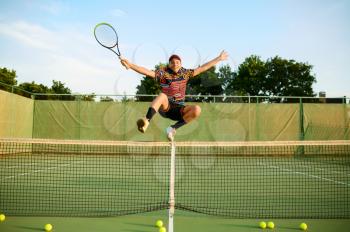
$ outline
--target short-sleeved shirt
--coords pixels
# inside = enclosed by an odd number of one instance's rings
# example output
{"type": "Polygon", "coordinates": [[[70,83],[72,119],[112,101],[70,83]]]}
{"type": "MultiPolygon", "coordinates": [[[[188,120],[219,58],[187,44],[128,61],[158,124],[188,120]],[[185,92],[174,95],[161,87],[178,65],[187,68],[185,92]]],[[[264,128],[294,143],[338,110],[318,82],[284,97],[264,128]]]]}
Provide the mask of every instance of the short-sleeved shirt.
{"type": "Polygon", "coordinates": [[[179,104],[183,104],[185,99],[186,88],[188,80],[193,77],[194,70],[190,69],[180,68],[178,72],[176,73],[171,69],[167,67],[163,67],[158,69],[155,71],[155,77],[156,81],[160,83],[161,88],[162,92],[168,96],[169,101],[175,103],[179,104]]]}

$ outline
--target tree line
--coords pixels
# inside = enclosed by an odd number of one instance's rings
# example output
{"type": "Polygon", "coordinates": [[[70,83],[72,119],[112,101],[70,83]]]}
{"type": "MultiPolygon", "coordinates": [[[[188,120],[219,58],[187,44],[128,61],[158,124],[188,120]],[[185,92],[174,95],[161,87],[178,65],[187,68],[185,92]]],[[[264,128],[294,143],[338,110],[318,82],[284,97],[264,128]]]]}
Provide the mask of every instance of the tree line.
{"type": "MultiPolygon", "coordinates": [[[[248,57],[238,66],[237,70],[232,70],[228,64],[219,68],[214,67],[196,77],[189,80],[186,93],[188,95],[224,95],[247,96],[306,96],[313,97],[316,95],[313,90],[312,85],[316,82],[316,78],[312,71],[313,66],[307,63],[284,59],[278,56],[264,60],[260,56],[253,55],[248,57]]],[[[0,82],[34,93],[53,94],[72,94],[72,92],[65,84],[60,81],[53,80],[51,86],[46,86],[39,83],[31,82],[17,83],[17,78],[16,71],[5,68],[0,68],[0,82]]],[[[137,87],[137,94],[157,94],[161,91],[160,85],[151,78],[143,76],[140,83],[137,87]]],[[[50,95],[38,95],[35,99],[53,99],[72,100],[76,99],[73,95],[64,96],[50,95]]],[[[82,100],[93,101],[95,98],[95,94],[80,96],[82,100]]],[[[8,86],[0,85],[0,89],[8,91],[14,91],[8,86]]],[[[25,96],[27,94],[15,88],[15,93],[25,96]]],[[[145,101],[150,99],[146,97],[139,97],[135,100],[145,101]]],[[[103,101],[112,101],[113,99],[107,97],[100,99],[103,101]]],[[[160,64],[154,67],[159,67],[167,64],[160,64]]]]}
{"type": "MultiPolygon", "coordinates": [[[[66,86],[65,84],[60,81],[52,80],[52,85],[49,87],[45,85],[31,81],[33,82],[25,82],[18,84],[16,71],[5,68],[0,68],[0,89],[10,92],[16,93],[16,94],[27,97],[31,97],[31,93],[36,94],[40,94],[35,96],[35,99],[44,100],[75,100],[78,98],[73,95],[71,89],[66,86]],[[60,94],[68,94],[66,95],[58,95],[60,94]],[[39,95],[43,93],[45,95],[39,95]]],[[[91,94],[92,95],[80,95],[79,97],[83,100],[90,101],[94,101],[95,95],[91,94]]]]}
{"type": "MultiPolygon", "coordinates": [[[[245,96],[305,96],[312,97],[316,96],[313,90],[312,85],[316,82],[316,78],[312,71],[313,66],[307,63],[284,59],[278,56],[264,60],[262,60],[260,56],[252,55],[244,60],[234,72],[229,65],[222,66],[218,70],[214,67],[196,77],[189,80],[186,95],[222,95],[245,96]]],[[[152,79],[144,76],[141,81],[140,85],[137,86],[137,94],[158,94],[160,91],[160,86],[152,79]]],[[[140,97],[141,100],[147,97],[140,97]]],[[[277,98],[275,101],[279,101],[277,98]]]]}

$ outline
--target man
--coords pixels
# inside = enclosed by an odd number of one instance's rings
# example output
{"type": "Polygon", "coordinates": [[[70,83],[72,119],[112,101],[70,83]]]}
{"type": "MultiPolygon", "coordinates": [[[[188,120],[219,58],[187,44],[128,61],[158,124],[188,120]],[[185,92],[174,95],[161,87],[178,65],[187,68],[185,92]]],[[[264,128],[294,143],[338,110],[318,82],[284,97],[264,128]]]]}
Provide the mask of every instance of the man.
{"type": "Polygon", "coordinates": [[[201,112],[201,108],[197,105],[191,105],[185,106],[184,102],[185,98],[186,87],[188,80],[211,68],[221,61],[226,60],[228,56],[227,52],[222,51],[219,56],[214,59],[195,69],[186,69],[181,66],[181,58],[177,55],[172,55],[169,59],[169,63],[166,67],[162,67],[154,71],[136,65],[123,58],[121,60],[121,64],[141,74],[155,79],[160,84],[162,92],[154,99],[149,108],[145,118],[142,118],[137,121],[138,130],[143,133],[145,132],[153,116],[158,112],[164,117],[178,122],[166,129],[167,136],[170,141],[173,141],[177,129],[198,118],[201,112]]]}

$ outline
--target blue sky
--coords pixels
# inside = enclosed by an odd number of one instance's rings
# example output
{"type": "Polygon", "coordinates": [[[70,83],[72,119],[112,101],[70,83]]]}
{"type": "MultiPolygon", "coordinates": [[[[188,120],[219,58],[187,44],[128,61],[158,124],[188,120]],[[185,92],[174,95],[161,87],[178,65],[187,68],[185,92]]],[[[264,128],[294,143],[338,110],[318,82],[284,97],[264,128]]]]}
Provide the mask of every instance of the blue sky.
{"type": "Polygon", "coordinates": [[[318,81],[314,86],[315,92],[326,91],[328,96],[350,96],[350,76],[348,70],[350,66],[350,0],[293,0],[203,1],[83,1],[55,1],[13,0],[15,1],[0,1],[0,66],[17,70],[19,82],[34,81],[50,85],[53,79],[62,81],[75,92],[86,93],[133,94],[141,79],[140,75],[124,69],[114,54],[100,47],[94,39],[92,32],[94,25],[102,21],[107,21],[114,25],[118,30],[122,55],[134,62],[151,69],[159,62],[165,62],[170,54],[176,53],[181,56],[185,67],[192,68],[213,58],[223,49],[229,51],[230,59],[223,64],[229,64],[234,69],[247,57],[253,54],[260,56],[264,59],[278,55],[282,57],[312,64],[318,81]]]}

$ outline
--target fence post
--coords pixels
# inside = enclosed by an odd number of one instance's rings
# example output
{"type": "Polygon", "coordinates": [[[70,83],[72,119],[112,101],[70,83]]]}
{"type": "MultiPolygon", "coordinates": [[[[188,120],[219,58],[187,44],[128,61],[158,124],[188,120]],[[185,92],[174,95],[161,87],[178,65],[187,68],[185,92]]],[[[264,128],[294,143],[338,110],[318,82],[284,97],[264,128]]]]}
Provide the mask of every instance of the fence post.
{"type": "MultiPolygon", "coordinates": [[[[348,114],[347,110],[348,106],[347,108],[347,104],[346,100],[347,102],[346,96],[344,96],[342,101],[343,103],[343,121],[344,125],[343,134],[343,139],[346,140],[348,139],[348,133],[350,133],[348,125],[348,117],[347,113],[348,114]]],[[[350,110],[349,113],[350,115],[350,110]]]]}
{"type": "Polygon", "coordinates": [[[36,108],[36,104],[35,95],[33,94],[32,93],[31,98],[33,101],[32,116],[32,130],[31,132],[32,136],[30,137],[34,138],[37,137],[35,131],[36,127],[35,126],[35,118],[36,108]]]}
{"type": "Polygon", "coordinates": [[[304,124],[304,118],[303,105],[302,98],[299,98],[299,125],[300,123],[299,128],[299,140],[303,140],[305,139],[304,124]]]}
{"type": "Polygon", "coordinates": [[[256,105],[255,103],[256,108],[255,110],[256,116],[255,118],[256,122],[255,121],[256,125],[255,123],[256,129],[256,140],[259,141],[260,141],[260,135],[259,120],[260,119],[259,114],[259,99],[260,98],[256,97],[256,105]]]}

